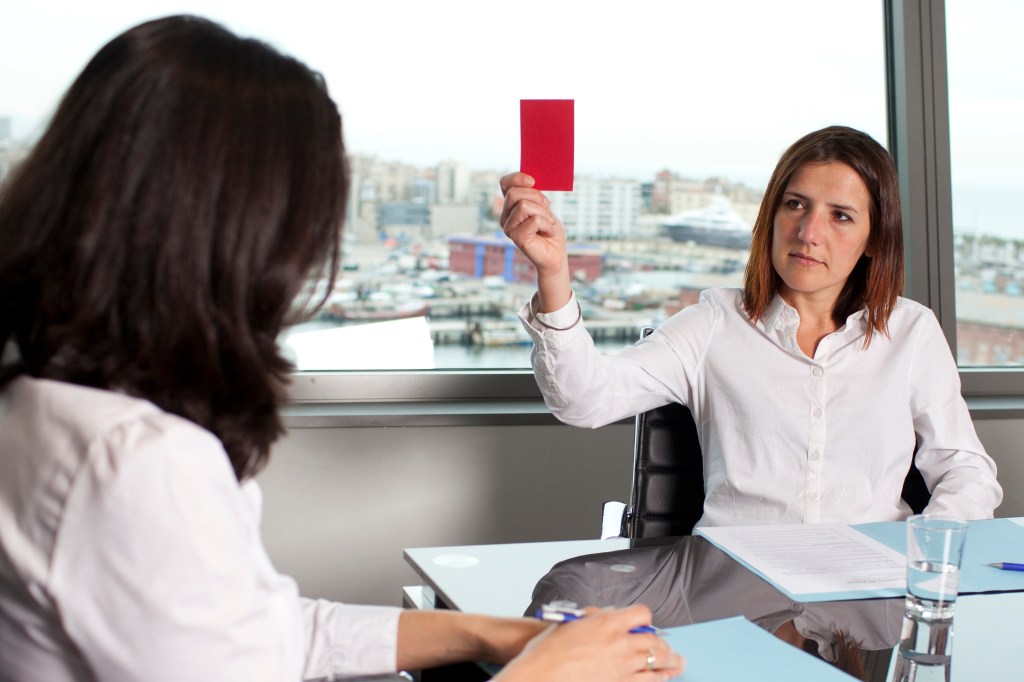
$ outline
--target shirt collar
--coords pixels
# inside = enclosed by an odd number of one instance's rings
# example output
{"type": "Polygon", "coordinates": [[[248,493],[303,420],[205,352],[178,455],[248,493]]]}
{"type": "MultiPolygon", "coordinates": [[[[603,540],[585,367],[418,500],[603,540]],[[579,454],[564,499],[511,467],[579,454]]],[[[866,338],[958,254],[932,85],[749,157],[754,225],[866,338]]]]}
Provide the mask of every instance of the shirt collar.
{"type": "MultiPolygon", "coordinates": [[[[799,348],[797,340],[797,330],[799,326],[799,314],[797,310],[785,302],[777,292],[766,309],[761,321],[765,333],[780,347],[793,354],[803,357],[803,353],[799,348]]],[[[867,323],[864,308],[848,316],[844,325],[837,331],[832,344],[838,343],[844,344],[862,336],[866,331],[867,323]]]]}
{"type": "MultiPolygon", "coordinates": [[[[779,294],[775,293],[774,297],[767,307],[762,319],[765,330],[780,329],[790,324],[798,323],[799,315],[795,308],[786,303],[779,294]]],[[[866,326],[866,309],[862,308],[848,315],[843,332],[855,330],[863,331],[866,326]]]]}
{"type": "Polygon", "coordinates": [[[798,322],[799,316],[795,308],[788,305],[777,292],[766,309],[762,318],[762,322],[766,330],[781,329],[790,324],[798,322]]]}

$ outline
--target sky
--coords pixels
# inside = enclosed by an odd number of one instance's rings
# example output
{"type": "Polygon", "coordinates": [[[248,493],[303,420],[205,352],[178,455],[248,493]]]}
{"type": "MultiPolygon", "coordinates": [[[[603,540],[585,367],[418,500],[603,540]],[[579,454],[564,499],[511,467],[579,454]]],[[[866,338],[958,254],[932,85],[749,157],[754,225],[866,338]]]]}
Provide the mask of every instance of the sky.
{"type": "MultiPolygon", "coordinates": [[[[485,0],[293,0],[271,3],[231,0],[107,0],[30,3],[0,0],[0,115],[12,118],[15,135],[27,135],[43,126],[60,95],[93,53],[114,35],[143,20],[172,13],[198,13],[224,23],[236,31],[264,39],[322,72],[341,110],[349,151],[426,166],[448,159],[464,160],[472,169],[506,171],[518,167],[518,99],[523,98],[575,98],[577,174],[648,179],[663,168],[696,178],[718,175],[762,187],[783,149],[806,132],[833,123],[852,125],[886,143],[883,31],[881,1],[638,0],[624,1],[521,0],[513,5],[485,0]]],[[[1015,36],[1024,26],[1024,4],[1008,0],[948,0],[951,108],[955,183],[1024,186],[1024,138],[1018,121],[1024,120],[1024,51],[1015,36]]]]}

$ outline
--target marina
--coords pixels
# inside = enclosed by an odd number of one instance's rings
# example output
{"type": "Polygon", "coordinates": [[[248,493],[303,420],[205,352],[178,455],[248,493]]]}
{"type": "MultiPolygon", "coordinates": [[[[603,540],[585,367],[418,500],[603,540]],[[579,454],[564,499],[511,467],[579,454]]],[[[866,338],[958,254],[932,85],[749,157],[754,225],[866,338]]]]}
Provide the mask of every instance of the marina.
{"type": "MultiPolygon", "coordinates": [[[[528,367],[532,341],[515,314],[535,292],[534,281],[507,281],[500,277],[472,277],[446,270],[442,242],[407,245],[348,244],[359,267],[345,270],[316,318],[290,329],[281,341],[300,369],[356,369],[367,367],[412,369],[433,368],[528,367]]],[[[612,240],[589,246],[602,252],[601,276],[591,280],[578,275],[573,285],[587,329],[602,352],[616,352],[639,338],[641,328],[659,323],[685,305],[696,301],[698,290],[712,286],[739,286],[746,255],[743,251],[721,246],[678,242],[658,237],[644,240],[612,240]]],[[[323,283],[313,283],[314,299],[324,296],[323,283]]]]}

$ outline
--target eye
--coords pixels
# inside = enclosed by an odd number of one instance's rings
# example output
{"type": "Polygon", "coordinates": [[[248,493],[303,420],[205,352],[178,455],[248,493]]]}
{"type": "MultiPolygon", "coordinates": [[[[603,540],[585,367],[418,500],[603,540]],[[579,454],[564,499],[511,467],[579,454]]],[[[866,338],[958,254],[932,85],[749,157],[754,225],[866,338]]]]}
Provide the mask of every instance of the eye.
{"type": "Polygon", "coordinates": [[[834,211],[833,214],[834,219],[840,222],[847,222],[852,221],[852,218],[847,214],[841,211],[834,211]]]}
{"type": "Polygon", "coordinates": [[[791,210],[797,210],[803,207],[803,203],[799,200],[794,198],[791,198],[784,201],[784,205],[791,210]]]}

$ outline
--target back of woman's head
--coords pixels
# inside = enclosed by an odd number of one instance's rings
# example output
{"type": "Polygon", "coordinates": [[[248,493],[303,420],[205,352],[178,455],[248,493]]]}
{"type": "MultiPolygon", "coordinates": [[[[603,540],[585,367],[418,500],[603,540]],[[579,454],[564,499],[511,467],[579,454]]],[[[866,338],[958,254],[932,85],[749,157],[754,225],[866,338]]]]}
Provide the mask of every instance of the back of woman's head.
{"type": "Polygon", "coordinates": [[[760,319],[777,291],[778,279],[771,262],[771,250],[774,220],[791,177],[800,167],[810,163],[842,163],[852,168],[863,181],[871,199],[868,255],[863,256],[850,275],[833,309],[833,321],[840,325],[844,324],[847,316],[863,308],[867,310],[868,330],[865,341],[869,343],[873,332],[886,333],[888,319],[902,290],[904,273],[902,218],[898,179],[891,157],[881,145],[867,134],[845,126],[831,126],[810,133],[793,143],[781,157],[769,181],[754,227],[749,259],[745,274],[744,301],[747,312],[755,319],[760,319]]]}
{"type": "Polygon", "coordinates": [[[15,360],[3,367],[0,384],[21,374],[128,392],[212,430],[224,442],[239,478],[256,472],[281,429],[276,412],[291,368],[278,351],[277,337],[294,308],[292,302],[306,280],[320,268],[334,278],[347,185],[339,116],[318,74],[258,41],[239,38],[216,24],[194,17],[170,17],[142,24],[118,36],[100,50],[69,89],[41,140],[0,191],[0,347],[14,342],[15,360]]]}

